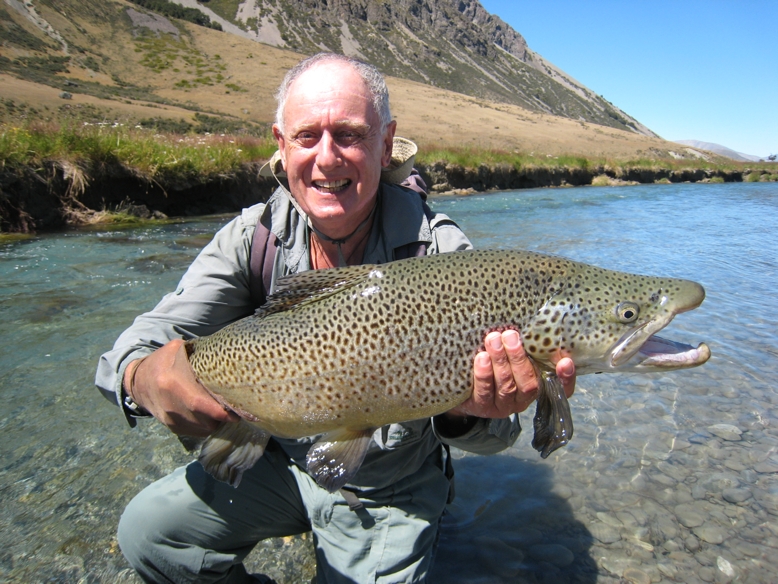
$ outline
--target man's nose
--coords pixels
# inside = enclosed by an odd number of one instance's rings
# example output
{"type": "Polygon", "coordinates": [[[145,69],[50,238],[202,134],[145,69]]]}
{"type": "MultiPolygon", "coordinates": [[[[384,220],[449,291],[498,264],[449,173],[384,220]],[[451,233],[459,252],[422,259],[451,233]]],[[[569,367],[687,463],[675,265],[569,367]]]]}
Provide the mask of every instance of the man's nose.
{"type": "Polygon", "coordinates": [[[316,164],[322,169],[330,169],[341,165],[342,160],[340,148],[333,136],[326,131],[321,137],[318,144],[318,150],[316,158],[316,164]]]}

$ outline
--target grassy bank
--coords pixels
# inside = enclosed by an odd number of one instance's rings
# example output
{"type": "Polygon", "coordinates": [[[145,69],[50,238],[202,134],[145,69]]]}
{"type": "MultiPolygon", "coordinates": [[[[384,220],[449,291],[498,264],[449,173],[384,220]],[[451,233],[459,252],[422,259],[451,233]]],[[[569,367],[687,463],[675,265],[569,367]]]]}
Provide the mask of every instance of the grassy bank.
{"type": "Polygon", "coordinates": [[[161,133],[140,126],[128,127],[123,125],[82,123],[78,125],[38,124],[33,123],[23,127],[6,126],[0,128],[0,172],[13,172],[23,168],[40,168],[47,161],[54,161],[82,172],[82,177],[73,176],[73,181],[88,180],[84,173],[100,171],[110,165],[119,165],[150,181],[169,182],[200,180],[237,171],[242,165],[270,157],[276,147],[271,137],[251,137],[220,134],[188,135],[161,133]]]}
{"type": "MultiPolygon", "coordinates": [[[[173,133],[131,125],[74,121],[63,123],[38,121],[0,124],[0,231],[35,231],[93,222],[115,223],[172,215],[233,211],[267,197],[273,185],[256,177],[259,166],[273,154],[277,145],[270,134],[255,136],[221,133],[173,133]]],[[[728,163],[644,157],[632,160],[540,155],[477,148],[421,149],[416,159],[417,165],[433,193],[550,186],[605,185],[656,182],[778,181],[778,165],[771,163],[728,163]]]]}
{"type": "Polygon", "coordinates": [[[658,158],[649,156],[622,160],[602,157],[560,156],[470,148],[466,147],[460,148],[438,149],[421,147],[416,159],[418,163],[430,166],[442,163],[468,168],[507,166],[519,171],[534,168],[554,169],[559,168],[582,171],[602,171],[608,174],[625,175],[630,171],[642,169],[652,171],[678,171],[687,169],[702,170],[711,173],[747,172],[747,174],[754,173],[753,179],[757,180],[764,175],[763,180],[778,180],[778,164],[767,162],[740,163],[735,161],[722,162],[719,156],[716,162],[708,161],[701,158],[692,161],[688,159],[658,158]]]}

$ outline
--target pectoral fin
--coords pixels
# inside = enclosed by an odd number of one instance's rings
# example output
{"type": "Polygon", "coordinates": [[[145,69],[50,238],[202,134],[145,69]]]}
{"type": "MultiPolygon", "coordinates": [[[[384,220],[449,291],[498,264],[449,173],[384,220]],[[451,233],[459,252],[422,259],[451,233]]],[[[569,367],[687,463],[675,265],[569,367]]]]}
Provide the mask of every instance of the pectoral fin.
{"type": "Polygon", "coordinates": [[[357,472],[363,461],[375,429],[359,430],[350,430],[345,428],[332,431],[326,434],[312,446],[307,455],[307,469],[319,485],[331,492],[337,491],[351,480],[357,472]]]}
{"type": "Polygon", "coordinates": [[[262,456],[270,438],[270,434],[244,420],[236,422],[225,422],[212,434],[204,442],[198,459],[206,471],[219,481],[225,482],[234,487],[238,486],[244,472],[252,467],[262,456]]]}
{"type": "Polygon", "coordinates": [[[573,435],[573,423],[568,401],[560,380],[553,372],[543,372],[541,376],[542,380],[538,395],[536,412],[533,420],[534,432],[532,446],[540,452],[541,457],[545,459],[555,450],[567,444],[573,435]]]}

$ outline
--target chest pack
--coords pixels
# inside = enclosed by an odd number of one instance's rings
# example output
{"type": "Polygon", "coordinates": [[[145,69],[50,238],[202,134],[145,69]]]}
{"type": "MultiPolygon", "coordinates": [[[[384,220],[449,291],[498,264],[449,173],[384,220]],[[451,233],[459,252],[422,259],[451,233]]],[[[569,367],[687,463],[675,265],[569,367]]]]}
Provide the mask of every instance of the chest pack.
{"type": "MultiPolygon", "coordinates": [[[[277,251],[281,243],[276,236],[262,223],[261,218],[257,222],[251,244],[249,266],[249,286],[253,307],[257,308],[264,304],[271,288],[273,268],[277,251]]],[[[426,186],[417,174],[414,174],[401,185],[416,192],[420,195],[425,214],[431,225],[435,224],[434,214],[425,202],[426,196],[426,186]]],[[[426,255],[428,247],[426,242],[418,241],[393,249],[393,259],[397,260],[426,255]]]]}

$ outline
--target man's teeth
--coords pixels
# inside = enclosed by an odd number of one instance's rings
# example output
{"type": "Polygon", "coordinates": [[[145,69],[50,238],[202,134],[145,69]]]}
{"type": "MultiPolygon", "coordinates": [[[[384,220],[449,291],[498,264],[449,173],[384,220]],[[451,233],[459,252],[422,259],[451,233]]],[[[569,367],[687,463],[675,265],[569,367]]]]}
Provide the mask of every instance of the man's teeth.
{"type": "Polygon", "coordinates": [[[314,185],[318,188],[322,190],[334,191],[342,188],[346,186],[351,182],[347,178],[342,180],[334,181],[314,181],[314,185]]]}

